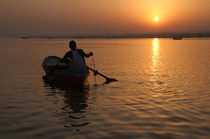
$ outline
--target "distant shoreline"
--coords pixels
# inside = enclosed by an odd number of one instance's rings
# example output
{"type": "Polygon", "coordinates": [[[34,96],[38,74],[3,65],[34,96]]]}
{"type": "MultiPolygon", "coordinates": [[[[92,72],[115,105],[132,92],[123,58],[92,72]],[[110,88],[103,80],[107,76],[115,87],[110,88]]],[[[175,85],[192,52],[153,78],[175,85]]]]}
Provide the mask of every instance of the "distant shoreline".
{"type": "Polygon", "coordinates": [[[75,35],[57,36],[46,36],[42,35],[38,36],[22,36],[21,39],[29,39],[33,38],[48,39],[58,39],[67,38],[84,39],[92,39],[90,38],[97,39],[103,39],[108,38],[106,39],[117,38],[175,38],[173,39],[180,38],[206,38],[210,37],[210,31],[206,32],[189,32],[175,33],[177,32],[169,33],[153,33],[135,34],[130,34],[122,35],[124,34],[114,35],[75,35]]]}

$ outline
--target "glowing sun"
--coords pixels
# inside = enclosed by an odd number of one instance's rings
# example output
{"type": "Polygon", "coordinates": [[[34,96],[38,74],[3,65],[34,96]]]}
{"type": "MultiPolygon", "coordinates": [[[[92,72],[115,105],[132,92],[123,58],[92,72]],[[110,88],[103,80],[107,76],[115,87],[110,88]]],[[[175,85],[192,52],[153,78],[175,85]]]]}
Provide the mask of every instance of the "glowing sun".
{"type": "Polygon", "coordinates": [[[158,16],[157,18],[156,16],[154,19],[154,22],[158,22],[159,20],[158,16]]]}

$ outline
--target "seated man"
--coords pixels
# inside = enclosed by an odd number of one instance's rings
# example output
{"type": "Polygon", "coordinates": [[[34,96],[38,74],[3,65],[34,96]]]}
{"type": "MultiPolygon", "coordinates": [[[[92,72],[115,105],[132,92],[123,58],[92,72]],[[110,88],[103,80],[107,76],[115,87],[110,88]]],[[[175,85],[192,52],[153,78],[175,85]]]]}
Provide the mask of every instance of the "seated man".
{"type": "Polygon", "coordinates": [[[85,74],[89,71],[88,70],[84,57],[88,58],[89,57],[93,55],[93,53],[91,52],[88,54],[87,54],[81,49],[77,49],[76,46],[76,42],[72,40],[72,41],[69,42],[69,46],[71,50],[70,51],[66,53],[62,59],[62,61],[65,61],[69,66],[69,70],[74,73],[85,74]]]}

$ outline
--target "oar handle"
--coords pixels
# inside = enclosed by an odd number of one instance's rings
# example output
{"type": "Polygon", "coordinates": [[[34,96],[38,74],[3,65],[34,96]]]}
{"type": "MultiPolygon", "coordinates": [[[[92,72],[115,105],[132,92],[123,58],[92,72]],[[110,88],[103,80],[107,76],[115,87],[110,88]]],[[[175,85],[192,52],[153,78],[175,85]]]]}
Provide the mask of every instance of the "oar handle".
{"type": "Polygon", "coordinates": [[[113,78],[109,78],[101,73],[100,73],[96,70],[93,69],[89,67],[87,67],[88,69],[92,71],[96,74],[98,74],[106,79],[106,83],[117,81],[119,81],[113,78]]]}

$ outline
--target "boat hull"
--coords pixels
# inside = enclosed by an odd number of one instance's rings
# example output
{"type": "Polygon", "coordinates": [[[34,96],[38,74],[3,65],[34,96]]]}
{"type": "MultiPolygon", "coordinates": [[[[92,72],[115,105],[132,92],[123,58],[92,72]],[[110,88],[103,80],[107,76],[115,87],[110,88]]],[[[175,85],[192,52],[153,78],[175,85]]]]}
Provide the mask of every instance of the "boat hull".
{"type": "Polygon", "coordinates": [[[52,76],[53,77],[55,81],[71,85],[72,86],[88,86],[88,81],[87,81],[89,74],[88,72],[87,74],[83,76],[69,75],[63,74],[59,72],[56,71],[54,72],[49,76],[52,76]]]}
{"type": "Polygon", "coordinates": [[[46,73],[46,76],[43,78],[47,81],[51,83],[61,83],[66,85],[75,86],[83,86],[81,87],[86,86],[84,87],[88,86],[88,82],[87,79],[89,75],[89,72],[88,72],[85,74],[72,73],[68,68],[68,66],[64,63],[59,62],[62,60],[58,57],[54,56],[49,56],[45,58],[42,65],[43,68],[46,73]]]}

